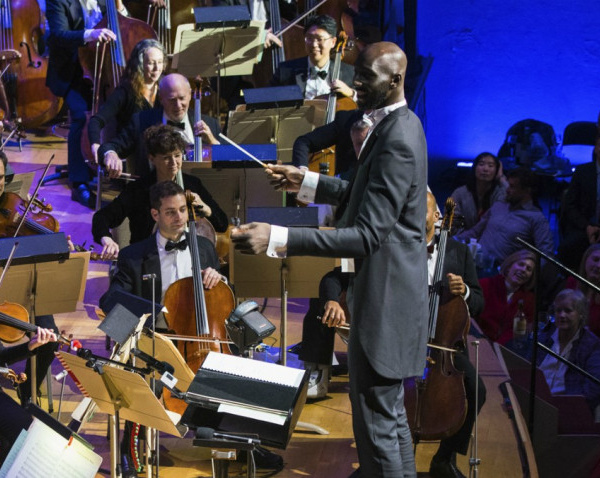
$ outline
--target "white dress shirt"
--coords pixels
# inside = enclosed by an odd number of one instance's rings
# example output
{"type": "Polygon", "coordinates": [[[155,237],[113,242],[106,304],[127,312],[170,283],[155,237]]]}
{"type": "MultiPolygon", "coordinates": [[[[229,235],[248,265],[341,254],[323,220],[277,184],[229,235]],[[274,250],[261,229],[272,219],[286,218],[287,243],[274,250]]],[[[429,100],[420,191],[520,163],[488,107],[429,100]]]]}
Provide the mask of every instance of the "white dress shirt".
{"type": "MultiPolygon", "coordinates": [[[[161,302],[164,297],[165,293],[169,286],[178,280],[192,276],[192,264],[190,251],[188,246],[185,250],[174,249],[167,252],[165,248],[167,241],[158,231],[156,238],[161,269],[161,277],[162,291],[161,302]]],[[[186,235],[182,235],[180,240],[184,239],[186,235]]]]}

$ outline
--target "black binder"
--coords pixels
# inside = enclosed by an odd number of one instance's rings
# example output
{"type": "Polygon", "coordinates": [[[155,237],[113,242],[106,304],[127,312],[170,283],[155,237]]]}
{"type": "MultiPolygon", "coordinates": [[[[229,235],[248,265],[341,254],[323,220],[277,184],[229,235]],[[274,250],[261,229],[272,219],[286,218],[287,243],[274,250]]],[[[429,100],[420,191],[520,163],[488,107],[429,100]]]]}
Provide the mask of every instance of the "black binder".
{"type": "MultiPolygon", "coordinates": [[[[273,383],[267,375],[264,380],[237,375],[235,369],[230,373],[208,369],[202,364],[187,392],[186,402],[189,404],[180,422],[191,428],[202,426],[237,434],[251,433],[257,434],[264,445],[285,449],[288,444],[306,400],[309,372],[303,370],[303,376],[298,386],[292,386],[273,383]],[[282,425],[218,410],[222,403],[257,410],[270,415],[285,419],[282,425]]],[[[228,357],[234,359],[268,366],[286,368],[279,365],[261,363],[238,357],[228,357]]],[[[298,373],[297,369],[288,369],[293,373],[298,373]]]]}

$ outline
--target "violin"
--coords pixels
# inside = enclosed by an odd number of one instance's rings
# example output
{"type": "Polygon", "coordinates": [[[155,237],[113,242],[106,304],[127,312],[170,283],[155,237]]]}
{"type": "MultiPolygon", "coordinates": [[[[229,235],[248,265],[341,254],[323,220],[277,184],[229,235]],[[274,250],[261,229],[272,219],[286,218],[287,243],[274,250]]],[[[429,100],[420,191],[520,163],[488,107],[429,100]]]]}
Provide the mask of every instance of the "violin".
{"type": "MultiPolygon", "coordinates": [[[[0,199],[0,237],[14,237],[18,227],[27,209],[28,202],[22,199],[18,194],[10,192],[5,192],[0,199]]],[[[54,217],[47,213],[53,209],[50,205],[46,205],[43,201],[38,200],[34,198],[32,206],[19,231],[19,235],[53,234],[59,231],[59,223],[54,217]]]]}
{"type": "MultiPolygon", "coordinates": [[[[196,217],[194,209],[188,198],[188,208],[190,212],[190,219],[186,236],[192,260],[192,277],[181,279],[171,284],[165,293],[164,304],[167,310],[165,317],[169,327],[179,336],[199,337],[201,341],[178,340],[177,347],[192,371],[197,371],[210,351],[231,354],[227,341],[227,334],[225,326],[225,321],[235,307],[235,299],[232,291],[228,285],[221,281],[213,288],[205,291],[202,282],[202,268],[197,240],[194,232],[196,228],[196,217]]],[[[169,393],[165,393],[165,401],[170,409],[179,413],[184,411],[186,404],[182,401],[171,397],[169,393]]]]}
{"type": "Polygon", "coordinates": [[[454,368],[453,359],[457,344],[465,344],[469,325],[469,314],[466,302],[461,296],[453,296],[443,286],[443,268],[446,245],[454,214],[455,202],[449,197],[445,205],[446,213],[444,217],[438,245],[438,254],[435,266],[434,278],[429,297],[429,311],[428,344],[426,364],[422,377],[405,381],[407,417],[416,444],[420,440],[438,440],[451,436],[458,431],[463,424],[467,413],[467,404],[464,383],[464,373],[454,368]]]}
{"type": "Polygon", "coordinates": [[[6,367],[0,367],[0,376],[10,380],[14,386],[23,383],[27,380],[27,376],[25,373],[21,373],[17,374],[14,370],[6,367]]]}

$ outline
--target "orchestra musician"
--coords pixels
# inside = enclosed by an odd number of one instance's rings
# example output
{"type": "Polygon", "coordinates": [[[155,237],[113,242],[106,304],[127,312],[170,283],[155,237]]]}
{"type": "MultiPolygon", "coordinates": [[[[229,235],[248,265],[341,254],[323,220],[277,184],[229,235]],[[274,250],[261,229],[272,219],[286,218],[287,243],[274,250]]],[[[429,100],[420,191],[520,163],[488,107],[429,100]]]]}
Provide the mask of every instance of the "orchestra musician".
{"type": "MultiPolygon", "coordinates": [[[[36,353],[37,360],[36,367],[36,383],[38,388],[46,376],[48,369],[54,358],[54,353],[56,350],[56,344],[52,343],[46,344],[47,341],[42,344],[37,345],[36,348],[43,345],[36,353]]],[[[0,150],[0,203],[5,191],[5,186],[12,180],[13,174],[8,163],[8,158],[4,152],[0,150]],[[5,174],[8,170],[9,174],[5,174]]],[[[52,315],[39,315],[35,317],[35,324],[46,329],[52,330],[54,334],[59,332],[52,315]]],[[[32,393],[31,388],[31,379],[26,382],[19,385],[18,391],[21,402],[25,405],[30,401],[32,393]]],[[[30,378],[31,374],[31,363],[28,359],[26,369],[26,373],[30,378]]]]}
{"type": "Polygon", "coordinates": [[[84,80],[83,71],[78,58],[78,48],[89,42],[106,42],[116,39],[115,34],[107,28],[97,29],[93,28],[101,19],[105,9],[105,0],[80,2],[75,0],[47,0],[46,11],[49,28],[48,44],[49,56],[46,85],[56,96],[64,98],[70,113],[70,124],[68,136],[68,167],[69,179],[72,189],[71,199],[91,208],[94,206],[92,194],[87,184],[91,177],[91,170],[85,162],[81,149],[81,137],[86,119],[86,113],[89,109],[88,104],[91,99],[91,90],[84,80]]]}
{"type": "Polygon", "coordinates": [[[92,231],[95,241],[102,245],[101,257],[106,260],[117,258],[119,247],[109,230],[118,226],[128,217],[131,236],[130,243],[136,243],[148,237],[152,232],[155,222],[152,218],[149,191],[152,185],[164,181],[180,181],[180,185],[194,195],[194,205],[201,208],[201,215],[209,220],[217,232],[227,231],[228,223],[227,216],[212,197],[199,178],[181,172],[182,163],[187,143],[180,133],[171,125],[156,125],[147,129],[144,134],[148,159],[154,167],[152,171],[138,180],[127,184],[124,190],[110,203],[95,213],[92,220],[92,231]]]}
{"type": "Polygon", "coordinates": [[[121,133],[110,141],[102,144],[98,151],[98,157],[112,178],[119,177],[123,170],[122,159],[130,157],[134,163],[133,168],[136,175],[143,176],[150,172],[151,166],[148,161],[143,139],[143,132],[151,126],[162,124],[169,124],[179,129],[188,144],[193,145],[195,135],[202,136],[203,143],[208,145],[219,144],[217,139],[220,129],[218,121],[214,118],[201,114],[201,120],[195,125],[193,119],[193,111],[189,110],[192,94],[189,82],[183,75],[172,73],[162,78],[159,84],[159,95],[161,107],[142,111],[133,115],[131,120],[121,133]]]}
{"type": "MultiPolygon", "coordinates": [[[[17,439],[22,430],[27,429],[32,421],[32,415],[13,400],[13,399],[0,388],[0,407],[2,411],[0,414],[0,466],[4,462],[13,444],[17,439]]],[[[24,359],[38,353],[41,347],[52,342],[57,342],[57,336],[52,330],[38,327],[37,332],[27,342],[17,345],[6,347],[0,342],[0,364],[3,366],[11,364],[24,359]]]]}
{"type": "MultiPolygon", "coordinates": [[[[453,355],[454,365],[457,370],[464,372],[464,383],[467,402],[467,412],[465,420],[461,428],[453,435],[442,440],[439,447],[430,464],[429,476],[433,478],[465,478],[456,465],[456,452],[463,455],[467,453],[475,417],[485,402],[486,390],[483,381],[477,376],[474,368],[469,359],[468,351],[464,342],[455,345],[459,351],[453,355]],[[477,382],[479,387],[476,405],[475,400],[477,382]]],[[[466,245],[451,238],[447,239],[443,270],[446,279],[444,285],[452,295],[463,296],[468,306],[470,317],[477,316],[483,309],[484,304],[483,293],[479,284],[475,264],[471,254],[466,245]]],[[[435,224],[441,219],[434,194],[427,192],[427,203],[426,229],[428,248],[428,260],[429,282],[433,280],[437,255],[437,244],[435,236],[435,224]]],[[[437,327],[444,326],[439,321],[437,327]]]]}
{"type": "Polygon", "coordinates": [[[101,131],[107,125],[115,126],[115,132],[121,131],[129,122],[134,114],[140,111],[150,109],[159,105],[158,98],[158,83],[167,64],[166,52],[162,44],[153,39],[144,39],[137,43],[132,51],[119,84],[102,105],[96,114],[91,117],[88,124],[88,136],[94,158],[97,163],[97,152],[102,141],[101,131]]]}
{"type": "Polygon", "coordinates": [[[282,228],[262,223],[245,224],[233,230],[232,239],[241,252],[274,256],[307,255],[354,258],[355,272],[350,279],[348,302],[352,320],[349,344],[350,399],[352,406],[353,426],[360,467],[351,476],[364,478],[379,477],[417,476],[410,434],[404,406],[403,378],[421,374],[426,350],[428,304],[427,289],[427,257],[425,231],[427,164],[425,137],[419,119],[408,109],[404,94],[404,80],[407,62],[404,52],[394,43],[381,42],[369,45],[361,52],[355,65],[354,86],[359,107],[368,110],[372,124],[362,149],[356,174],[351,182],[298,169],[293,166],[271,166],[266,170],[276,188],[298,193],[300,200],[346,204],[345,210],[334,231],[303,228],[282,228]]]}
{"type": "Polygon", "coordinates": [[[313,99],[318,96],[327,94],[331,91],[349,98],[355,99],[355,92],[350,86],[354,72],[354,67],[345,63],[341,63],[340,78],[332,82],[330,79],[332,74],[333,63],[330,59],[331,53],[337,42],[337,25],[335,20],[327,15],[320,15],[309,20],[304,29],[305,39],[305,47],[307,56],[283,62],[279,66],[275,72],[271,81],[271,86],[298,85],[303,92],[305,99],[313,99]]]}

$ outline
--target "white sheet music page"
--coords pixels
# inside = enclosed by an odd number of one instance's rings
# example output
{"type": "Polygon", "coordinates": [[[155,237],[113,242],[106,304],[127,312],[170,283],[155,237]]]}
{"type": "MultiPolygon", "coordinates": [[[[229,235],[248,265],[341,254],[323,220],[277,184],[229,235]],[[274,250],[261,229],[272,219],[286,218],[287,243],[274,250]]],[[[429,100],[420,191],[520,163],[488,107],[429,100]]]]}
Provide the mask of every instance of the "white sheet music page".
{"type": "Polygon", "coordinates": [[[270,363],[214,352],[210,352],[203,363],[201,368],[232,375],[297,388],[300,386],[304,374],[304,370],[296,369],[270,363]]]}

